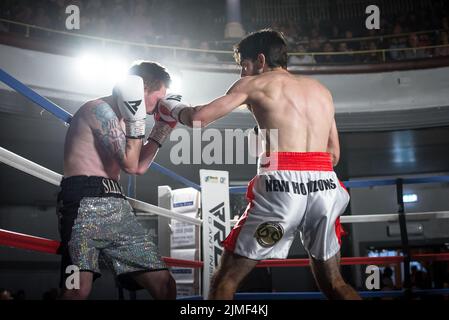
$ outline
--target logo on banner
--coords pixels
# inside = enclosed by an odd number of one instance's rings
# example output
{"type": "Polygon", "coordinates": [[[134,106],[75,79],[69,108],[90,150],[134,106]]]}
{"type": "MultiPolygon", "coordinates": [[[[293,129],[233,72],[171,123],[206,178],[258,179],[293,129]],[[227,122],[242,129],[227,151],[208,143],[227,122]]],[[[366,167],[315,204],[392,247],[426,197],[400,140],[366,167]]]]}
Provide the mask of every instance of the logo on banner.
{"type": "Polygon", "coordinates": [[[255,232],[255,236],[259,244],[263,247],[270,247],[276,244],[283,236],[284,232],[283,227],[279,223],[275,222],[267,222],[260,225],[255,232]]]}
{"type": "Polygon", "coordinates": [[[205,178],[205,182],[214,183],[218,183],[219,180],[218,177],[214,176],[206,176],[205,178]]]}
{"type": "Polygon", "coordinates": [[[211,227],[209,229],[209,246],[213,249],[214,262],[214,266],[209,266],[214,268],[218,263],[219,259],[223,252],[221,243],[224,241],[226,235],[225,214],[225,209],[224,202],[222,202],[208,211],[211,215],[208,222],[211,227]]]}

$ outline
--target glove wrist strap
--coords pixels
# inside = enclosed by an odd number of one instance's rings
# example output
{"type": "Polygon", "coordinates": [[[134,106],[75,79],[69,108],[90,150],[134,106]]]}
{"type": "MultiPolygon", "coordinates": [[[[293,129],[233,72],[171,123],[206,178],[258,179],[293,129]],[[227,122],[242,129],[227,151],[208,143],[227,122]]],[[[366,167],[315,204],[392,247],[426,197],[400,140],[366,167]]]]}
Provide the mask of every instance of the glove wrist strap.
{"type": "Polygon", "coordinates": [[[126,137],[129,138],[136,139],[140,139],[145,137],[145,120],[143,119],[141,120],[135,120],[131,121],[125,120],[125,129],[126,137]]]}
{"type": "Polygon", "coordinates": [[[156,121],[154,126],[148,138],[154,141],[159,144],[160,147],[170,134],[173,129],[172,127],[171,127],[166,123],[162,121],[156,121]]]}

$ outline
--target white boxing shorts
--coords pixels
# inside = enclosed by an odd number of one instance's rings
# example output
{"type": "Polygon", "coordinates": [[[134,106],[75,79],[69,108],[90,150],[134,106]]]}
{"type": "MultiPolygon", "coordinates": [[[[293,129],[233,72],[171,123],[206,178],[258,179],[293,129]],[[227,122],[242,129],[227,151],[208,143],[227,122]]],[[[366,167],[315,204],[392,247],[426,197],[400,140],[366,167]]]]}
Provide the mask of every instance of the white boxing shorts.
{"type": "Polygon", "coordinates": [[[321,152],[308,152],[304,153],[290,152],[279,152],[261,156],[258,175],[250,181],[246,195],[249,203],[246,210],[223,243],[226,250],[253,260],[272,259],[277,258],[282,259],[286,258],[295,236],[298,232],[304,247],[310,256],[319,260],[328,260],[340,251],[341,235],[344,231],[341,227],[339,217],[347,207],[349,200],[349,194],[338,179],[333,169],[330,154],[321,152]]]}

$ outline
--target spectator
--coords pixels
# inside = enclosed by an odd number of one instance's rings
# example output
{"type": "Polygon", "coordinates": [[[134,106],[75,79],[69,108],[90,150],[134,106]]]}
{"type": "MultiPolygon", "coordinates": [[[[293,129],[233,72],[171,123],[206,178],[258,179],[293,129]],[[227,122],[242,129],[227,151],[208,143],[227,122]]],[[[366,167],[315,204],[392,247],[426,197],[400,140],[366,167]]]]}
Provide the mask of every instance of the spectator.
{"type": "MultiPolygon", "coordinates": [[[[400,23],[398,21],[393,29],[393,35],[397,35],[397,37],[391,38],[390,42],[389,49],[399,49],[406,48],[406,38],[398,36],[403,33],[402,27],[400,23]]],[[[404,58],[404,51],[400,50],[392,50],[394,51],[389,51],[389,55],[392,60],[403,60],[404,58]]]]}
{"type": "Polygon", "coordinates": [[[439,40],[437,44],[440,45],[445,45],[445,47],[436,48],[435,51],[435,56],[440,57],[445,56],[449,56],[449,48],[448,37],[448,33],[443,31],[443,32],[440,33],[439,40]]]}
{"type": "MultiPolygon", "coordinates": [[[[176,53],[176,58],[181,61],[186,62],[184,61],[189,61],[192,59],[191,52],[192,51],[184,50],[177,50],[176,53]]],[[[187,37],[183,37],[185,38],[182,38],[180,45],[181,48],[191,48],[191,40],[187,37]]]]}
{"type": "Polygon", "coordinates": [[[358,41],[354,41],[353,38],[353,32],[350,30],[346,30],[344,34],[344,38],[348,41],[346,41],[348,49],[352,51],[356,51],[360,50],[360,45],[358,41]]]}
{"type": "Polygon", "coordinates": [[[335,62],[342,63],[353,63],[354,61],[354,57],[352,53],[351,54],[352,50],[349,49],[347,43],[345,42],[340,42],[338,45],[338,52],[346,52],[347,54],[342,55],[338,55],[334,56],[334,58],[335,62]]]}
{"type": "MultiPolygon", "coordinates": [[[[315,64],[316,62],[313,56],[311,55],[303,54],[305,55],[290,55],[288,61],[288,63],[292,65],[315,64]]],[[[295,48],[295,52],[302,53],[306,53],[306,49],[303,44],[297,44],[295,48]]]]}
{"type": "Polygon", "coordinates": [[[315,53],[321,51],[321,47],[320,42],[318,38],[311,38],[309,42],[309,52],[315,53]]]}
{"type": "MultiPolygon", "coordinates": [[[[0,16],[7,19],[45,27],[65,30],[66,7],[70,4],[77,5],[81,11],[81,33],[102,37],[166,45],[177,43],[184,35],[195,34],[193,30],[200,30],[197,39],[210,39],[217,38],[216,34],[222,34],[222,23],[225,15],[220,5],[205,7],[206,0],[196,0],[188,4],[180,4],[173,0],[135,0],[131,1],[121,0],[62,0],[30,1],[9,0],[0,2],[0,16]],[[202,24],[187,23],[192,11],[202,24]],[[210,26],[207,30],[201,30],[201,24],[210,26]]],[[[338,52],[357,51],[362,47],[361,41],[354,41],[354,35],[400,34],[412,31],[418,32],[427,29],[444,29],[449,33],[449,24],[446,3],[436,2],[432,12],[415,5],[402,16],[381,15],[381,30],[368,30],[359,25],[357,29],[351,29],[356,19],[348,20],[346,25],[335,25],[330,18],[312,18],[309,24],[299,25],[297,20],[287,18],[289,14],[283,19],[277,19],[270,24],[272,28],[284,31],[285,35],[291,43],[310,40],[309,48],[311,52],[323,51],[320,47],[326,39],[346,38],[345,44],[335,44],[338,52]]],[[[407,51],[396,51],[389,53],[389,59],[394,60],[412,59],[433,56],[448,56],[447,49],[441,48],[429,51],[419,47],[437,44],[445,44],[447,36],[441,35],[434,39],[422,33],[416,41],[407,37],[399,37],[391,40],[385,45],[377,40],[367,43],[366,47],[400,49],[409,46],[415,50],[407,51]],[[413,47],[414,42],[419,45],[413,47]]],[[[358,61],[370,63],[375,62],[379,56],[368,54],[363,57],[359,55],[340,55],[332,57],[326,55],[318,59],[325,62],[353,62],[358,61]]],[[[0,32],[19,33],[25,35],[25,27],[0,22],[0,32]]],[[[68,37],[30,28],[30,37],[52,35],[52,40],[73,40],[68,37]]],[[[246,18],[242,16],[246,26],[250,19],[254,25],[248,27],[248,31],[256,28],[256,24],[265,23],[252,16],[246,18]]],[[[299,56],[291,58],[294,63],[306,63],[313,62],[310,56],[306,55],[301,62],[297,60],[299,56]]],[[[216,60],[210,54],[200,55],[195,59],[216,60]]],[[[191,53],[185,52],[179,56],[183,59],[192,58],[191,53]]],[[[162,54],[163,50],[152,50],[152,54],[162,54]]],[[[80,39],[74,41],[84,42],[89,40],[80,39]]],[[[328,45],[323,45],[323,49],[330,49],[328,45]]],[[[221,60],[226,56],[219,56],[221,60]]]]}
{"type": "Polygon", "coordinates": [[[207,41],[202,41],[200,44],[200,45],[199,49],[206,50],[206,51],[200,52],[199,53],[196,57],[195,61],[202,62],[213,63],[218,62],[218,58],[214,55],[208,52],[206,52],[211,49],[210,48],[209,45],[207,41]]]}
{"type": "MultiPolygon", "coordinates": [[[[333,63],[335,62],[334,57],[333,55],[317,55],[316,58],[315,58],[318,63],[333,63]]],[[[330,42],[326,42],[323,46],[323,47],[322,51],[325,52],[329,53],[334,52],[334,48],[330,42]]]]}
{"type": "Polygon", "coordinates": [[[413,48],[413,50],[406,50],[404,54],[405,59],[420,59],[429,57],[429,54],[423,49],[418,49],[421,45],[420,46],[419,40],[416,34],[417,33],[410,33],[408,39],[408,46],[409,48],[413,48]]]}
{"type": "MultiPolygon", "coordinates": [[[[372,53],[368,53],[363,60],[363,63],[377,63],[382,61],[382,56],[380,52],[370,52],[372,53]]],[[[377,50],[378,48],[375,42],[374,41],[370,41],[367,48],[369,50],[377,50]]]]}

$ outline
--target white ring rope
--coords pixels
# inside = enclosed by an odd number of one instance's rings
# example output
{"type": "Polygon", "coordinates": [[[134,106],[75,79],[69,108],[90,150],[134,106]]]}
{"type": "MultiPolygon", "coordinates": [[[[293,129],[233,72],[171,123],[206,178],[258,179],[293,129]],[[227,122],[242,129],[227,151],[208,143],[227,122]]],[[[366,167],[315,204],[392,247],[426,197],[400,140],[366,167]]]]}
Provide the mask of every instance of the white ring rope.
{"type": "MultiPolygon", "coordinates": [[[[59,186],[63,176],[35,163],[1,147],[0,148],[0,161],[10,166],[56,186],[59,186]]],[[[147,213],[159,215],[185,222],[191,223],[197,225],[201,225],[203,220],[190,217],[156,206],[131,198],[127,197],[132,207],[136,210],[147,213]]]]}
{"type": "MultiPolygon", "coordinates": [[[[54,185],[59,186],[63,175],[59,174],[0,147],[0,161],[8,165],[54,185]]],[[[149,214],[154,214],[201,226],[203,220],[191,217],[156,206],[131,198],[127,198],[134,209],[138,211],[137,216],[146,216],[149,214]]],[[[399,218],[399,214],[396,213],[392,214],[381,214],[359,215],[341,216],[341,223],[360,223],[383,222],[396,222],[399,218]]],[[[423,220],[449,218],[449,211],[436,211],[432,212],[406,213],[407,220],[423,220]]],[[[231,225],[235,225],[238,220],[231,220],[231,225]]]]}
{"type": "MultiPolygon", "coordinates": [[[[359,215],[344,215],[340,217],[340,223],[362,223],[385,222],[397,222],[399,218],[399,214],[396,213],[392,214],[381,214],[359,215]]],[[[425,220],[449,218],[449,211],[435,211],[433,212],[405,213],[407,221],[425,220]]],[[[231,220],[231,225],[235,225],[238,220],[231,220]]]]}
{"type": "Polygon", "coordinates": [[[1,147],[0,148],[0,162],[2,162],[21,171],[31,175],[47,182],[54,185],[59,186],[62,179],[62,175],[48,169],[33,162],[15,154],[1,147]]]}

